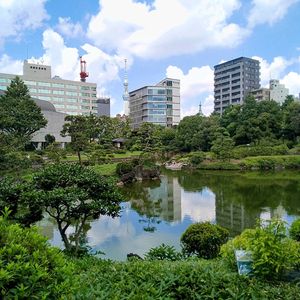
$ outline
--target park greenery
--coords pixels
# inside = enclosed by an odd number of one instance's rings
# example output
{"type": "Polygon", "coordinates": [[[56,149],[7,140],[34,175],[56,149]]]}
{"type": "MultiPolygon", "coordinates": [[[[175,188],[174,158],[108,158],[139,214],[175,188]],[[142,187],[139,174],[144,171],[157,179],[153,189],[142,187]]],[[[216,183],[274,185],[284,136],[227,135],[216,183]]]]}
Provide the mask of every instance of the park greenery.
{"type": "MultiPolygon", "coordinates": [[[[62,149],[51,134],[45,137],[45,147],[41,150],[33,150],[30,142],[32,135],[47,124],[39,108],[30,97],[28,88],[17,76],[0,99],[0,170],[12,171],[38,168],[37,172],[32,172],[25,177],[16,178],[15,173],[0,178],[0,211],[4,214],[0,218],[0,298],[9,299],[145,299],[296,299],[299,294],[299,283],[285,283],[289,271],[299,271],[300,261],[299,232],[299,220],[293,224],[288,236],[286,226],[282,221],[274,220],[267,224],[259,224],[256,228],[244,231],[241,235],[229,240],[227,230],[217,225],[202,223],[192,225],[181,237],[182,251],[178,251],[166,244],[150,249],[143,260],[135,259],[121,263],[103,260],[91,255],[86,244],[86,234],[89,229],[89,221],[103,215],[114,217],[119,215],[122,198],[116,185],[116,177],[129,176],[136,178],[146,170],[150,178],[153,170],[157,170],[156,162],[177,161],[192,168],[231,169],[253,169],[300,168],[300,104],[289,95],[282,105],[272,101],[256,101],[249,96],[242,105],[229,106],[221,116],[216,114],[206,117],[199,114],[183,118],[177,127],[170,128],[144,123],[137,129],[132,129],[128,118],[115,118],[90,116],[67,116],[61,134],[72,138],[66,149],[62,149]],[[45,238],[40,236],[34,225],[48,214],[56,224],[64,244],[64,251],[49,246],[45,238]],[[250,251],[253,258],[253,278],[239,276],[235,270],[234,251],[239,248],[250,251]]],[[[146,217],[144,230],[153,232],[158,221],[154,213],[146,217]]],[[[149,210],[154,209],[153,203],[149,203],[149,210]]],[[[182,177],[182,184],[199,184],[191,182],[185,183],[182,177]]]]}

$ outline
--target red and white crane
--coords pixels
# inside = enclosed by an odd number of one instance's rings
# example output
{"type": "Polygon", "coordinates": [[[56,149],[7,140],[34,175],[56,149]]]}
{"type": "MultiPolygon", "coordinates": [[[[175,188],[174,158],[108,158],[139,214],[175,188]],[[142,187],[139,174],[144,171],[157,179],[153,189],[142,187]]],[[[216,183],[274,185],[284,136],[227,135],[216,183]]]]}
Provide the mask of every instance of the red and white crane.
{"type": "Polygon", "coordinates": [[[81,82],[86,82],[86,78],[90,75],[86,72],[86,61],[82,59],[82,56],[80,56],[80,78],[81,82]]]}

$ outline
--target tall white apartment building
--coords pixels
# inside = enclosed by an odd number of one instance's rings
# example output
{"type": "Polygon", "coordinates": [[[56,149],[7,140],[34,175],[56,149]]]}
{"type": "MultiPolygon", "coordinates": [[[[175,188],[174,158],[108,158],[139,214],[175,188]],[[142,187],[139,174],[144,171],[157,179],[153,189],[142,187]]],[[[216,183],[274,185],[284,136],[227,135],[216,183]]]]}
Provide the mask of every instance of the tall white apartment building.
{"type": "MultiPolygon", "coordinates": [[[[51,72],[51,66],[39,64],[30,63],[25,59],[23,66],[23,75],[19,76],[22,79],[29,89],[30,95],[35,98],[51,102],[54,106],[57,112],[61,112],[70,115],[82,115],[97,114],[97,84],[79,81],[65,80],[57,76],[52,77],[51,72]]],[[[5,91],[9,85],[12,79],[13,79],[18,75],[0,73],[0,89],[5,91]]]]}
{"type": "Polygon", "coordinates": [[[274,80],[270,80],[270,99],[275,101],[281,104],[285,101],[286,98],[289,94],[289,89],[285,87],[285,85],[284,84],[280,84],[279,80],[272,79],[274,80]]]}

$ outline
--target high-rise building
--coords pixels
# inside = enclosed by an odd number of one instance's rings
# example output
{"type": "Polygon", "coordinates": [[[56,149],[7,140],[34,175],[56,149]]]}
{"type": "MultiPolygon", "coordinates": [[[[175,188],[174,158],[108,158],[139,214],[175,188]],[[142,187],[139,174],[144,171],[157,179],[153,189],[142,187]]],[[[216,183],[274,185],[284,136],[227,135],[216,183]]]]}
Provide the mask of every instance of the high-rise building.
{"type": "Polygon", "coordinates": [[[176,79],[166,78],[157,84],[152,86],[145,86],[129,93],[129,106],[130,118],[132,122],[133,128],[138,128],[143,123],[147,122],[169,127],[180,124],[180,80],[176,79]]]}
{"type": "MultiPolygon", "coordinates": [[[[97,84],[79,81],[65,80],[57,76],[51,77],[51,66],[40,64],[29,63],[26,59],[23,66],[23,75],[19,76],[29,88],[30,95],[35,98],[51,102],[55,107],[56,111],[72,115],[89,115],[90,113],[97,114],[97,84]]],[[[12,80],[17,75],[0,73],[0,89],[5,90],[12,80]]]]}
{"type": "Polygon", "coordinates": [[[222,114],[226,107],[236,104],[242,104],[244,100],[248,93],[252,90],[259,89],[260,85],[260,70],[259,61],[249,58],[242,57],[231,60],[214,66],[214,111],[222,114]]]}
{"type": "Polygon", "coordinates": [[[106,116],[110,117],[110,98],[108,97],[101,97],[97,99],[97,105],[98,109],[97,114],[99,116],[106,116]]]}

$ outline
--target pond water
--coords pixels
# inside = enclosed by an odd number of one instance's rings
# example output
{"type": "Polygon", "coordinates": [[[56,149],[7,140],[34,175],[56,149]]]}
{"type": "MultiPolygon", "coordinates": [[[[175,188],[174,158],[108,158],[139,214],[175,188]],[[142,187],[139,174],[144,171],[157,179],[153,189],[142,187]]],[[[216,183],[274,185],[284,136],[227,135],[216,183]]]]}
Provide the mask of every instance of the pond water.
{"type": "MultiPolygon", "coordinates": [[[[197,172],[179,171],[174,172],[164,170],[160,180],[134,183],[123,188],[124,199],[129,201],[122,203],[121,216],[113,219],[106,216],[102,216],[88,224],[87,239],[88,243],[93,249],[103,251],[106,255],[102,257],[125,261],[127,253],[136,253],[142,256],[151,248],[164,243],[180,249],[180,236],[190,224],[202,221],[209,221],[224,226],[230,231],[230,235],[234,236],[240,233],[246,228],[254,227],[257,219],[268,219],[272,217],[280,217],[290,224],[294,219],[300,216],[300,172],[243,173],[198,171],[197,172]]],[[[62,247],[61,237],[50,219],[44,219],[41,224],[45,235],[49,237],[51,244],[62,247]]]]}

